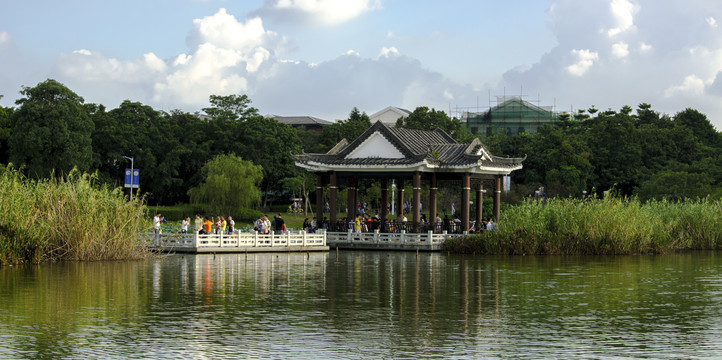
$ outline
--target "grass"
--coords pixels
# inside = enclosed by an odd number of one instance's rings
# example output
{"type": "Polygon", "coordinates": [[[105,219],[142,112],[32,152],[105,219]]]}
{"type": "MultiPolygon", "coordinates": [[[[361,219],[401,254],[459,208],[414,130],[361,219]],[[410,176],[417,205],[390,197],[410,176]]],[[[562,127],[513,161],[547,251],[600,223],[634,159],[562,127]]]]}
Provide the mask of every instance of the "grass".
{"type": "Polygon", "coordinates": [[[591,198],[581,199],[549,199],[546,204],[531,201],[510,207],[503,213],[497,231],[473,235],[460,239],[450,240],[445,243],[446,250],[463,253],[490,254],[621,254],[664,253],[683,250],[705,250],[722,248],[722,201],[706,199],[677,202],[651,201],[643,203],[635,199],[608,197],[603,199],[591,198]]]}
{"type": "Polygon", "coordinates": [[[36,263],[47,260],[99,260],[141,258],[148,254],[138,238],[138,231],[148,223],[144,216],[142,200],[128,201],[120,189],[112,189],[102,186],[96,186],[94,176],[73,171],[67,177],[60,179],[32,180],[25,177],[18,171],[11,168],[2,168],[0,172],[0,219],[0,264],[36,263]]]}

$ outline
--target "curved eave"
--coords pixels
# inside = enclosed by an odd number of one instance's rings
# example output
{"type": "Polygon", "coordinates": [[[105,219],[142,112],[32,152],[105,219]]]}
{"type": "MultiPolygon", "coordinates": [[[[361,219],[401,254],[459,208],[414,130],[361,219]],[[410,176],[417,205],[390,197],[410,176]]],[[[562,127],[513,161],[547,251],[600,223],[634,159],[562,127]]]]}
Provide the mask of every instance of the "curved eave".
{"type": "Polygon", "coordinates": [[[343,165],[329,164],[311,161],[305,161],[303,162],[296,162],[296,166],[306,169],[313,172],[320,172],[335,171],[340,172],[344,171],[365,172],[382,172],[391,170],[395,171],[422,172],[436,172],[467,173],[486,175],[507,175],[514,171],[522,169],[522,164],[520,163],[513,166],[491,166],[488,164],[473,164],[455,165],[435,164],[425,161],[409,164],[378,164],[374,165],[364,164],[347,164],[343,165]]]}

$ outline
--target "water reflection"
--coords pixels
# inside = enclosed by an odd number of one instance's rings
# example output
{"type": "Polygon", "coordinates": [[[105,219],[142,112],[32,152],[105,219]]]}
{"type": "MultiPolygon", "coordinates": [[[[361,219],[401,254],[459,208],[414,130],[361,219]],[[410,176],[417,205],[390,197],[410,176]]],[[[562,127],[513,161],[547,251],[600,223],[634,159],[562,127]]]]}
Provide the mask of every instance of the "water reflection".
{"type": "Polygon", "coordinates": [[[718,253],[691,253],[660,256],[590,257],[479,257],[421,253],[343,251],[338,253],[174,255],[151,261],[124,262],[66,263],[0,269],[0,357],[25,358],[177,358],[258,357],[269,358],[363,358],[594,357],[713,358],[722,352],[722,276],[718,253]]]}

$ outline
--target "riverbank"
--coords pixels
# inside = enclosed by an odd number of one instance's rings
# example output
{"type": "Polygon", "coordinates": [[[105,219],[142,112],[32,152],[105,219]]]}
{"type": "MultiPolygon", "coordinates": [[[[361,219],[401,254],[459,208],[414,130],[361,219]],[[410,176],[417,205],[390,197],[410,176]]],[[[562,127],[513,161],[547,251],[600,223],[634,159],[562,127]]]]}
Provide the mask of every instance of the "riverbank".
{"type": "Polygon", "coordinates": [[[73,171],[66,177],[59,179],[31,180],[11,168],[1,168],[0,174],[0,265],[27,263],[36,263],[48,260],[100,260],[133,259],[148,256],[148,252],[140,242],[137,235],[142,226],[147,225],[143,210],[142,201],[136,200],[129,202],[120,189],[110,189],[104,186],[96,186],[94,176],[73,171]]]}
{"type": "Polygon", "coordinates": [[[447,240],[442,249],[450,252],[476,254],[542,255],[603,254],[633,254],[666,253],[685,250],[706,250],[722,248],[722,200],[688,200],[680,202],[654,201],[643,203],[635,199],[623,199],[612,197],[600,199],[590,197],[585,199],[550,199],[544,204],[532,201],[509,207],[503,213],[497,231],[471,235],[463,238],[447,240]]]}

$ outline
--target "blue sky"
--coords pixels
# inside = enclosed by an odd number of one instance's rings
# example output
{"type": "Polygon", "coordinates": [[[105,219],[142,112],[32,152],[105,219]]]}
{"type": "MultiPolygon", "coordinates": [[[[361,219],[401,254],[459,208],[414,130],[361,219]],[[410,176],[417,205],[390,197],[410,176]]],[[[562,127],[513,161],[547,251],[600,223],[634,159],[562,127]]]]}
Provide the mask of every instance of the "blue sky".
{"type": "Polygon", "coordinates": [[[252,1],[189,0],[101,1],[96,0],[32,1],[0,0],[0,92],[2,105],[12,106],[23,86],[32,86],[47,78],[55,78],[89,101],[113,108],[125,99],[142,102],[160,110],[180,109],[194,113],[207,105],[209,94],[247,94],[262,114],[311,115],[330,120],[345,118],[354,106],[370,114],[391,104],[413,110],[416,106],[429,106],[458,115],[463,110],[489,107],[498,95],[519,95],[563,111],[582,108],[617,109],[649,102],[654,109],[671,115],[690,106],[707,114],[718,130],[722,128],[722,35],[722,6],[717,0],[585,0],[452,1],[364,0],[264,0],[252,1]]]}

